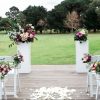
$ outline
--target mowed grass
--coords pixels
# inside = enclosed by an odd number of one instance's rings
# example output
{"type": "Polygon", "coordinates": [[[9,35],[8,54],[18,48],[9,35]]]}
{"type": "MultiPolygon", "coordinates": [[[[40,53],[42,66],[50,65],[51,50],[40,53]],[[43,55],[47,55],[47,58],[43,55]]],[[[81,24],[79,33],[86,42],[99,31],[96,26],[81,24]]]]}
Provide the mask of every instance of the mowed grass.
{"type": "MultiPolygon", "coordinates": [[[[33,44],[32,42],[31,49],[31,56],[32,64],[75,64],[75,48],[74,35],[72,34],[53,34],[51,35],[39,35],[35,36],[39,39],[37,41],[35,40],[33,44]]],[[[0,35],[0,55],[14,55],[16,53],[17,49],[16,45],[12,46],[14,47],[9,48],[8,46],[11,42],[12,43],[9,39],[7,35],[0,35]]],[[[100,34],[90,34],[89,36],[88,34],[89,44],[89,48],[90,54],[94,55],[97,54],[99,55],[100,53],[100,34]]]]}

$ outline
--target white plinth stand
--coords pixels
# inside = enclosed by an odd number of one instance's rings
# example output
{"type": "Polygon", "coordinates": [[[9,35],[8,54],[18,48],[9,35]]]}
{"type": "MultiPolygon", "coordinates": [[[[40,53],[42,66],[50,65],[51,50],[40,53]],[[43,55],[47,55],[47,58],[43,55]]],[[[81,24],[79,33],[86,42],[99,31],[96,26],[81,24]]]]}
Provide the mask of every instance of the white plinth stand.
{"type": "Polygon", "coordinates": [[[0,79],[0,100],[2,100],[2,83],[0,79]]]}
{"type": "Polygon", "coordinates": [[[21,43],[17,45],[17,49],[21,54],[23,57],[24,62],[23,60],[23,62],[21,62],[21,68],[19,69],[19,73],[30,73],[31,71],[31,44],[29,43],[21,43]]]}
{"type": "Polygon", "coordinates": [[[84,63],[83,64],[82,59],[85,53],[89,53],[88,45],[88,41],[83,41],[81,44],[80,41],[76,41],[76,72],[80,73],[84,73],[87,72],[86,65],[86,63],[84,63]]]}

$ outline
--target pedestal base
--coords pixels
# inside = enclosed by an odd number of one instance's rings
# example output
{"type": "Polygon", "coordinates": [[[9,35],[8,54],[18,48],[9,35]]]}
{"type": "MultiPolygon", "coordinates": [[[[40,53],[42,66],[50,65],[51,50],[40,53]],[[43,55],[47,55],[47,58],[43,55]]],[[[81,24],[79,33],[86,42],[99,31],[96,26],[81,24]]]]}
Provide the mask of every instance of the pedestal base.
{"type": "Polygon", "coordinates": [[[80,73],[84,73],[87,72],[86,64],[84,63],[83,63],[82,59],[84,54],[89,52],[88,47],[88,41],[87,41],[80,43],[80,41],[76,41],[76,72],[80,73]]]}
{"type": "Polygon", "coordinates": [[[2,83],[0,79],[0,100],[2,100],[2,83]]]}
{"type": "Polygon", "coordinates": [[[19,69],[19,73],[30,73],[31,71],[31,44],[29,43],[19,43],[21,44],[17,45],[17,49],[21,54],[23,57],[24,62],[23,60],[23,62],[21,62],[21,68],[19,69]]]}

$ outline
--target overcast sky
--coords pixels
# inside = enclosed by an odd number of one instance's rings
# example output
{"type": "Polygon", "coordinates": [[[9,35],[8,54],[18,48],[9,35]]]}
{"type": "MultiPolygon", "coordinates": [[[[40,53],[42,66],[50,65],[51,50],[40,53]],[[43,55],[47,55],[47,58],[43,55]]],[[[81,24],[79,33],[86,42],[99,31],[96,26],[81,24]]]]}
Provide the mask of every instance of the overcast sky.
{"type": "Polygon", "coordinates": [[[52,10],[50,9],[54,8],[54,6],[58,4],[62,1],[65,1],[63,0],[0,0],[0,16],[5,17],[5,12],[9,11],[9,8],[13,6],[14,6],[18,7],[20,11],[22,11],[28,7],[30,5],[35,6],[33,5],[38,6],[43,6],[48,10],[52,10]]]}

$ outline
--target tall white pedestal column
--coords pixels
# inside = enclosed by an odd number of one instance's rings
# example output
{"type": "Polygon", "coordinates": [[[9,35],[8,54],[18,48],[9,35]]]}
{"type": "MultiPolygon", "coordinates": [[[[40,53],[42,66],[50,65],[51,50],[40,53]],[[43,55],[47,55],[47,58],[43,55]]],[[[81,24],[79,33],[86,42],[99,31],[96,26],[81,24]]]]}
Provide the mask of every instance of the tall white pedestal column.
{"type": "Polygon", "coordinates": [[[89,53],[88,42],[89,41],[85,41],[81,43],[79,42],[81,41],[76,41],[76,72],[80,73],[84,73],[87,72],[86,65],[86,63],[83,63],[82,59],[84,54],[87,53],[89,53]]]}
{"type": "Polygon", "coordinates": [[[31,44],[29,43],[21,43],[17,45],[17,49],[21,54],[23,57],[24,62],[23,60],[23,62],[21,62],[21,68],[19,69],[19,73],[30,73],[31,71],[31,44]]]}
{"type": "Polygon", "coordinates": [[[0,100],[2,100],[2,83],[0,79],[0,100]]]}

